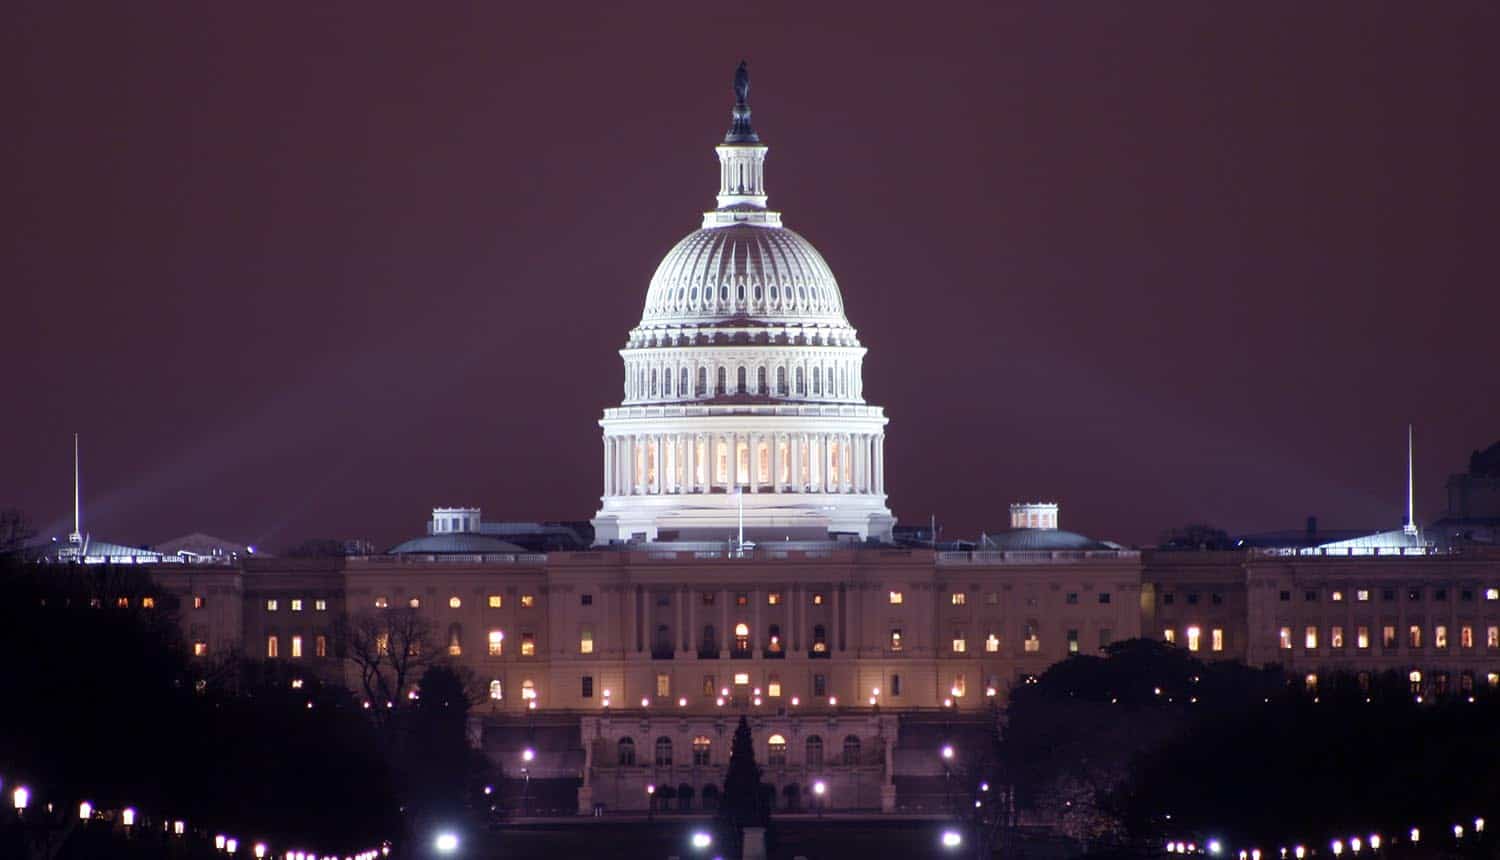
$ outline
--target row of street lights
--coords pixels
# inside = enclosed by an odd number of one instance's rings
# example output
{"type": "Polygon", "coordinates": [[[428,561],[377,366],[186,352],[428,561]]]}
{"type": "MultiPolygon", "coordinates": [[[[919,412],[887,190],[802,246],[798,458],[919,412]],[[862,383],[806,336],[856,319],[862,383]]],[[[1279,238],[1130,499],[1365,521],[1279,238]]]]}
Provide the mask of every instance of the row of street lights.
{"type": "MultiPolygon", "coordinates": [[[[1331,839],[1329,850],[1335,858],[1340,858],[1347,851],[1352,855],[1359,855],[1366,847],[1371,851],[1378,851],[1388,842],[1378,833],[1371,833],[1367,837],[1355,836],[1331,839]]],[[[1195,842],[1168,840],[1165,846],[1166,853],[1183,855],[1205,853],[1211,856],[1222,856],[1224,849],[1222,841],[1211,837],[1202,848],[1195,842]]],[[[1311,854],[1317,853],[1303,844],[1297,844],[1291,847],[1281,847],[1278,851],[1280,860],[1305,860],[1311,854]]],[[[1263,860],[1263,851],[1259,848],[1238,850],[1238,860],[1263,860]]],[[[1408,830],[1408,841],[1413,844],[1420,843],[1423,835],[1420,828],[1414,826],[1408,830]]],[[[1485,833],[1486,820],[1482,817],[1476,817],[1473,821],[1473,834],[1485,833]]],[[[1466,832],[1464,825],[1457,823],[1452,826],[1452,833],[1455,840],[1463,840],[1466,832]]]]}

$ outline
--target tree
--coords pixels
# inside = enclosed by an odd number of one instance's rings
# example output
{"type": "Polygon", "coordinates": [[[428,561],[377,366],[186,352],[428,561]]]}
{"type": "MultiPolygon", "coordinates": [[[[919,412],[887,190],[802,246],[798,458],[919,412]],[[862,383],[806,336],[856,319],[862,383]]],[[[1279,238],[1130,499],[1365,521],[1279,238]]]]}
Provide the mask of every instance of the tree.
{"type": "Polygon", "coordinates": [[[13,508],[0,509],[0,558],[19,556],[24,552],[28,543],[35,535],[21,510],[13,508]]]}
{"type": "Polygon", "coordinates": [[[718,814],[722,834],[737,852],[742,844],[744,827],[767,827],[770,817],[761,784],[761,770],[755,761],[752,733],[746,718],[742,715],[736,728],[731,745],[731,752],[718,814]]]}
{"type": "Polygon", "coordinates": [[[1197,550],[1227,550],[1233,548],[1233,543],[1227,532],[1204,523],[1192,523],[1165,533],[1160,540],[1160,549],[1197,550]]]}
{"type": "Polygon", "coordinates": [[[340,655],[358,672],[360,687],[371,707],[377,714],[405,706],[413,685],[434,659],[431,622],[413,608],[376,609],[340,619],[335,626],[335,637],[340,655]]]}

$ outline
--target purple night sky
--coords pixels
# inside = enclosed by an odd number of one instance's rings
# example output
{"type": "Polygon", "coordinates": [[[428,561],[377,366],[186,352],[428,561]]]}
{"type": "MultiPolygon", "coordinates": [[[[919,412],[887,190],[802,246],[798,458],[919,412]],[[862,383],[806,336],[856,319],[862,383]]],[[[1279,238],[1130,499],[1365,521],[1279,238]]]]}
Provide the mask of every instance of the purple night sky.
{"type": "Polygon", "coordinates": [[[0,431],[0,507],[20,506],[45,533],[67,530],[72,431],[83,434],[85,527],[101,538],[143,544],[198,530],[275,549],[309,536],[369,537],[384,545],[420,532],[432,504],[480,504],[487,519],[588,519],[601,484],[600,410],[621,400],[621,348],[659,258],[712,207],[735,63],[750,59],[756,127],[767,144],[770,203],[829,260],[865,346],[866,398],[887,408],[890,506],[906,524],[937,514],[947,537],[1003,527],[1010,500],[1057,499],[1065,528],[1132,543],[1199,519],[1237,532],[1299,526],[1309,513],[1334,526],[1397,527],[1403,515],[1405,424],[1416,423],[1419,518],[1442,512],[1442,480],[1500,435],[1500,303],[1495,274],[1500,167],[1500,6],[1471,2],[872,4],[619,4],[595,14],[575,4],[175,3],[11,2],[0,15],[6,135],[0,136],[0,314],[7,385],[0,431]]]}

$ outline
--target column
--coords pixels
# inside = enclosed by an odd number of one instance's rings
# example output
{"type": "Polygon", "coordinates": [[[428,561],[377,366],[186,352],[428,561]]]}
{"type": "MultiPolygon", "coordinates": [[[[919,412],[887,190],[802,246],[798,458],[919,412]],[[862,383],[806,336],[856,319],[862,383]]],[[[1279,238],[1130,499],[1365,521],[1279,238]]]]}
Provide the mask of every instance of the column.
{"type": "Polygon", "coordinates": [[[768,640],[762,624],[762,605],[765,599],[762,590],[756,589],[750,592],[750,598],[752,602],[752,623],[750,644],[752,649],[752,654],[759,654],[768,640]]]}
{"type": "Polygon", "coordinates": [[[759,434],[751,433],[748,436],[750,477],[750,493],[759,493],[759,465],[760,461],[759,452],[759,434]]]}
{"type": "Polygon", "coordinates": [[[697,595],[692,586],[687,586],[686,596],[687,602],[687,627],[684,632],[685,650],[692,654],[696,651],[697,629],[696,615],[697,595]]]}
{"type": "Polygon", "coordinates": [[[729,651],[730,636],[729,619],[729,593],[727,589],[721,589],[719,595],[721,617],[720,632],[720,648],[721,656],[727,658],[729,651]]]}
{"type": "Polygon", "coordinates": [[[876,481],[875,487],[877,493],[885,493],[884,478],[883,447],[884,438],[883,433],[876,435],[875,439],[874,454],[874,469],[876,481]]]}
{"type": "MultiPolygon", "coordinates": [[[[685,641],[685,632],[683,623],[684,619],[684,610],[683,605],[686,595],[685,589],[679,588],[676,593],[675,620],[677,631],[675,638],[679,643],[685,641]]],[[[681,650],[686,651],[686,645],[681,650]]]]}
{"type": "Polygon", "coordinates": [[[830,653],[835,650],[841,634],[840,622],[841,612],[841,585],[835,583],[830,590],[832,603],[830,637],[827,646],[830,653]]]}
{"type": "Polygon", "coordinates": [[[805,610],[801,607],[805,598],[804,587],[800,584],[794,584],[791,589],[790,619],[788,623],[788,650],[794,653],[801,650],[800,620],[805,610]]]}
{"type": "Polygon", "coordinates": [[[823,434],[823,440],[822,461],[824,465],[823,476],[823,483],[824,491],[830,493],[838,491],[830,467],[833,461],[833,454],[834,434],[823,434]]]}
{"type": "Polygon", "coordinates": [[[772,433],[769,438],[768,451],[770,459],[770,484],[772,493],[779,493],[781,488],[779,478],[781,463],[781,458],[779,451],[780,433],[772,433]]]}
{"type": "Polygon", "coordinates": [[[684,434],[685,447],[684,454],[684,492],[689,494],[695,492],[695,478],[694,474],[696,450],[696,433],[684,434]]]}
{"type": "Polygon", "coordinates": [[[604,467],[603,495],[607,497],[611,495],[612,478],[611,471],[613,463],[610,438],[606,435],[603,439],[604,457],[603,459],[604,467]]]}
{"type": "Polygon", "coordinates": [[[790,479],[788,488],[790,492],[799,493],[803,491],[800,483],[802,456],[801,451],[802,433],[790,433],[788,437],[790,468],[790,479]]]}
{"type": "Polygon", "coordinates": [[[654,467],[653,494],[660,495],[664,490],[665,483],[664,478],[664,458],[663,453],[665,434],[653,434],[654,452],[653,463],[654,467]]]}

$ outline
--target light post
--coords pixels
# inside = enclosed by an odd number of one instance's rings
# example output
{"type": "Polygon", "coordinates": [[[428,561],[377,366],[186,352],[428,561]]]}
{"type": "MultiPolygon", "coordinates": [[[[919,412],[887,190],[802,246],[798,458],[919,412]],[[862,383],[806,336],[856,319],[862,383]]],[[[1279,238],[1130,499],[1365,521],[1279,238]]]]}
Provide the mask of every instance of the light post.
{"type": "Polygon", "coordinates": [[[945,779],[945,803],[950,813],[952,813],[951,780],[951,764],[955,755],[955,750],[951,744],[946,744],[942,747],[940,752],[944,767],[945,779]]]}
{"type": "Polygon", "coordinates": [[[524,818],[527,814],[528,810],[529,792],[529,764],[535,760],[535,752],[533,748],[528,747],[523,750],[522,755],[523,764],[521,771],[523,778],[523,791],[521,801],[521,813],[524,818]]]}
{"type": "Polygon", "coordinates": [[[813,788],[817,810],[817,816],[822,819],[824,810],[826,789],[826,783],[820,779],[814,783],[813,788]]]}
{"type": "Polygon", "coordinates": [[[648,797],[648,821],[654,820],[654,797],[657,787],[653,784],[648,784],[646,790],[648,797]]]}

